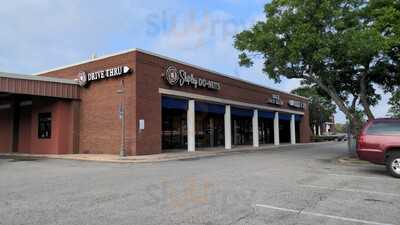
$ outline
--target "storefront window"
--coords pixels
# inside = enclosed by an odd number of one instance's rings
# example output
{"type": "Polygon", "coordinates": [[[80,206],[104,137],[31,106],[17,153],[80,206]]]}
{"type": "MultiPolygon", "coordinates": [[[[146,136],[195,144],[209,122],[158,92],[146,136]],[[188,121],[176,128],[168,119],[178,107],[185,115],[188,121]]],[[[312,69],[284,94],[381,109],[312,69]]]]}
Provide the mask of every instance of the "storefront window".
{"type": "Polygon", "coordinates": [[[162,116],[162,149],[183,149],[187,148],[187,119],[186,111],[174,109],[163,109],[162,116]]]}
{"type": "Polygon", "coordinates": [[[274,143],[274,136],[273,121],[272,119],[260,118],[259,119],[259,143],[262,144],[270,144],[274,143]]]}
{"type": "Polygon", "coordinates": [[[283,143],[290,143],[291,141],[291,131],[290,124],[291,116],[290,114],[280,113],[279,114],[279,124],[280,138],[280,142],[283,143]]]}
{"type": "Polygon", "coordinates": [[[224,140],[225,136],[224,131],[224,120],[225,106],[223,105],[209,103],[203,102],[199,102],[197,101],[195,106],[196,116],[196,147],[204,148],[211,147],[224,146],[224,140]]]}
{"type": "Polygon", "coordinates": [[[162,100],[162,149],[187,149],[187,101],[182,99],[176,99],[168,97],[163,97],[162,100]]]}
{"type": "Polygon", "coordinates": [[[39,113],[38,118],[38,138],[41,139],[50,139],[51,137],[52,120],[52,116],[50,112],[48,113],[39,113]]]}
{"type": "Polygon", "coordinates": [[[262,144],[270,144],[274,143],[274,128],[273,121],[275,116],[275,112],[259,110],[258,112],[259,120],[259,143],[262,144]]]}
{"type": "Polygon", "coordinates": [[[296,143],[300,143],[300,125],[303,118],[304,117],[300,115],[296,115],[295,118],[296,124],[295,122],[296,126],[295,124],[296,132],[296,143]]]}
{"type": "Polygon", "coordinates": [[[224,146],[224,118],[223,114],[208,113],[202,112],[196,112],[196,147],[204,148],[211,147],[224,146]]]}
{"type": "Polygon", "coordinates": [[[232,113],[231,117],[232,136],[233,140],[232,138],[233,145],[252,145],[253,142],[252,137],[252,121],[253,111],[251,110],[235,108],[232,108],[231,113],[232,113]]]}
{"type": "Polygon", "coordinates": [[[290,121],[282,120],[279,123],[280,138],[280,142],[283,143],[289,143],[291,142],[290,125],[290,121]]]}

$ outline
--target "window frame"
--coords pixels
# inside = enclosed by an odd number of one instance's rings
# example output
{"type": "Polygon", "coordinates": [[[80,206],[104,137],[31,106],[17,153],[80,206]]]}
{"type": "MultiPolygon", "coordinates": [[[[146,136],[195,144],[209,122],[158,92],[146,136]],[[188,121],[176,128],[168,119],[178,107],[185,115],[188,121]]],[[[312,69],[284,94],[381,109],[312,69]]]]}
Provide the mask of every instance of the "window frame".
{"type": "Polygon", "coordinates": [[[51,139],[52,135],[52,113],[50,112],[43,112],[38,114],[38,132],[37,130],[38,139],[51,139]]]}
{"type": "Polygon", "coordinates": [[[368,135],[377,136],[400,136],[400,121],[374,121],[376,122],[372,122],[370,126],[367,129],[365,133],[368,135]],[[374,132],[379,132],[377,133],[371,133],[371,129],[373,129],[379,124],[390,124],[396,126],[398,123],[399,129],[398,133],[391,133],[393,134],[387,133],[387,130],[383,130],[381,129],[374,132]]]}

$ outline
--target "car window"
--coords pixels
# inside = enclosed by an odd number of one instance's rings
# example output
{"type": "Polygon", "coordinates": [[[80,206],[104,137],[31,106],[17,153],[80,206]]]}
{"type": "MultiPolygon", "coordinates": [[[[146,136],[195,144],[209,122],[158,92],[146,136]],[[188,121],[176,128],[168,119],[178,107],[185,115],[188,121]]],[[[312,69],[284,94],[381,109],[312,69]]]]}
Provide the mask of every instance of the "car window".
{"type": "Polygon", "coordinates": [[[367,134],[372,135],[400,135],[400,121],[387,121],[383,122],[375,122],[368,128],[367,133],[367,134]]]}

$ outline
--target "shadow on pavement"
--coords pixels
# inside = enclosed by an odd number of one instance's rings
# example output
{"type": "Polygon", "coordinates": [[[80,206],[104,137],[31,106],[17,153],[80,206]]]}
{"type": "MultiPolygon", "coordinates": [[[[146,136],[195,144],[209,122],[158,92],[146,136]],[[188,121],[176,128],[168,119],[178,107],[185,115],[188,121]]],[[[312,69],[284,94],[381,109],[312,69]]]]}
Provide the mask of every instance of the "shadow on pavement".
{"type": "Polygon", "coordinates": [[[23,162],[27,161],[25,162],[34,161],[41,161],[45,159],[36,158],[32,157],[16,156],[0,156],[0,160],[7,160],[9,162],[23,162]]]}
{"type": "Polygon", "coordinates": [[[391,177],[387,171],[385,166],[379,166],[371,164],[372,167],[366,168],[365,167],[360,170],[362,172],[366,173],[370,175],[386,177],[391,177]]]}

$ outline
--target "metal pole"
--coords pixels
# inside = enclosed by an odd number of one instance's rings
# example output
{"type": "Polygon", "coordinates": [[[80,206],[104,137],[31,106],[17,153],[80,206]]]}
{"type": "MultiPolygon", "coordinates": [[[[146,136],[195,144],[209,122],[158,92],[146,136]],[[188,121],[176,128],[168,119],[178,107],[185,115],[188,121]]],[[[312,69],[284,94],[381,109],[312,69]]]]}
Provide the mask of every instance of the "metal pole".
{"type": "Polygon", "coordinates": [[[124,80],[121,80],[121,86],[117,93],[121,95],[120,115],[121,123],[121,140],[120,153],[120,157],[126,157],[125,142],[125,103],[125,95],[124,84],[124,80]]]}

